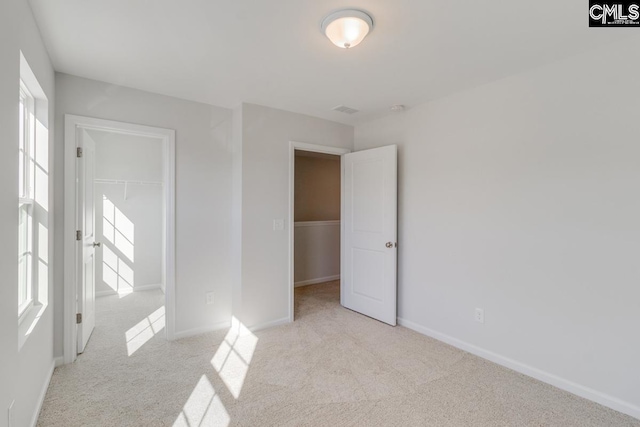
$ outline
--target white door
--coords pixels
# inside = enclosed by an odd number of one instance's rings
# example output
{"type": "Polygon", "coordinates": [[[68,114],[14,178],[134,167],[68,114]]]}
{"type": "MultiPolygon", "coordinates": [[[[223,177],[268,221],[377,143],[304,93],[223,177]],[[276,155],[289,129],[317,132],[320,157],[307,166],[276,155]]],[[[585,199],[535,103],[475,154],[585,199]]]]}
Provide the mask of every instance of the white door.
{"type": "Polygon", "coordinates": [[[83,353],[95,325],[95,255],[96,240],[95,229],[94,187],[95,167],[95,142],[85,134],[83,130],[78,130],[78,148],[82,151],[77,160],[77,225],[80,232],[77,265],[78,288],[77,311],[81,317],[80,321],[77,326],[78,338],[78,353],[83,353]]]}
{"type": "Polygon", "coordinates": [[[341,298],[341,303],[345,307],[394,326],[396,325],[397,283],[397,147],[395,145],[347,154],[342,157],[344,175],[342,186],[344,199],[342,211],[343,233],[343,251],[341,298]]]}

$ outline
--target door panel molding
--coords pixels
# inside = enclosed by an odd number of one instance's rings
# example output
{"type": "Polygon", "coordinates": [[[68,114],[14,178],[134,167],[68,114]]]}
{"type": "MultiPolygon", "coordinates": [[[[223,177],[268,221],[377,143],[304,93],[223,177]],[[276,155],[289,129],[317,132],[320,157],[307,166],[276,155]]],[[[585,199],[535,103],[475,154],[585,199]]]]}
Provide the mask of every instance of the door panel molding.
{"type": "Polygon", "coordinates": [[[342,187],[343,200],[342,215],[342,268],[341,304],[345,307],[394,326],[397,322],[397,147],[393,145],[346,154],[342,159],[343,182],[342,187]]]}

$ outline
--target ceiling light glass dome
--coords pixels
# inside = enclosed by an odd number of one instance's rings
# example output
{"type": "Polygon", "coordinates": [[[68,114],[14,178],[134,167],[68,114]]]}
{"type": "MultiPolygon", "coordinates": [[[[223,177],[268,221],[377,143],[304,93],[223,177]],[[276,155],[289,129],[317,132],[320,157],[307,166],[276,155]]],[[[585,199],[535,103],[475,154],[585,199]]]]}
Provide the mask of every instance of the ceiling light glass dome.
{"type": "Polygon", "coordinates": [[[368,34],[373,29],[373,21],[371,17],[364,12],[357,10],[342,10],[331,14],[325,18],[322,24],[322,30],[332,43],[338,47],[348,49],[356,46],[361,43],[368,34]]]}

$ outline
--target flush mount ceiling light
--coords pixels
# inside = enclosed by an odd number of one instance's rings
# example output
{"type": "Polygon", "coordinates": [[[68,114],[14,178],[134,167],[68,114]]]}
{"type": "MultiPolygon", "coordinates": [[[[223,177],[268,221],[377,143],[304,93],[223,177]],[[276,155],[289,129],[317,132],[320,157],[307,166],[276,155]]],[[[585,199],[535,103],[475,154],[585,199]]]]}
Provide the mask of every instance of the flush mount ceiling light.
{"type": "Polygon", "coordinates": [[[321,26],[322,30],[332,43],[338,47],[348,49],[356,46],[362,42],[362,41],[373,28],[373,21],[370,15],[360,10],[348,9],[344,9],[333,13],[327,16],[323,21],[321,26]]]}

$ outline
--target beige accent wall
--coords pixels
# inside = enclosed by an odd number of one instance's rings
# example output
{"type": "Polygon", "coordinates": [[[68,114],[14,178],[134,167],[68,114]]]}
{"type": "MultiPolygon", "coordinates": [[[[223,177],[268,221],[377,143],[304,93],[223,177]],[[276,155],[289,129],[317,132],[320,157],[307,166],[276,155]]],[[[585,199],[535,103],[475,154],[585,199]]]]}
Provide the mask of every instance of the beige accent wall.
{"type": "Polygon", "coordinates": [[[341,177],[340,170],[340,156],[331,156],[313,157],[303,152],[297,152],[295,168],[295,204],[294,217],[296,222],[305,221],[324,221],[340,219],[340,181],[341,177]]]}

